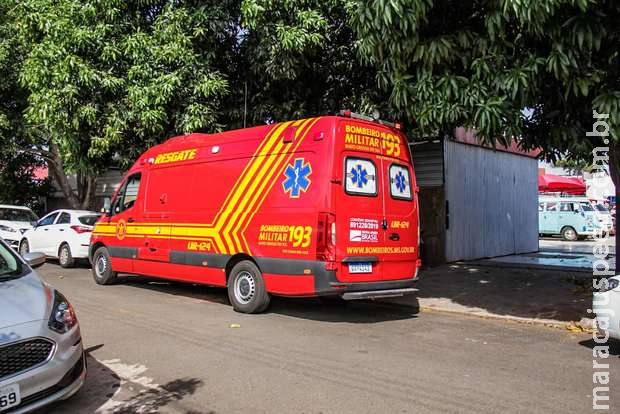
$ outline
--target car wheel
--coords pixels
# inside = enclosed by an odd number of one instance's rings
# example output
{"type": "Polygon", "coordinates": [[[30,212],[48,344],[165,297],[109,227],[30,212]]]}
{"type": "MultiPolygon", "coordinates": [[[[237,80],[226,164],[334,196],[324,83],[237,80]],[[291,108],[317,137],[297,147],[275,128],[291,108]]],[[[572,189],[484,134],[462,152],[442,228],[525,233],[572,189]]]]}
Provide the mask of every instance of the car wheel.
{"type": "Polygon", "coordinates": [[[22,257],[25,254],[29,253],[29,244],[27,240],[25,239],[24,239],[20,242],[19,249],[19,253],[22,257]]]}
{"type": "Polygon", "coordinates": [[[578,235],[576,231],[573,227],[568,226],[563,228],[561,233],[564,240],[569,241],[575,241],[578,239],[578,235]]]}
{"type": "Polygon", "coordinates": [[[63,243],[60,248],[59,250],[58,257],[60,266],[64,268],[70,268],[74,266],[74,260],[71,253],[69,245],[65,243],[63,243]]]}
{"type": "Polygon", "coordinates": [[[228,282],[228,295],[231,303],[235,311],[243,313],[259,313],[263,311],[268,307],[270,300],[270,296],[266,290],[263,278],[261,272],[255,264],[246,260],[236,264],[231,271],[228,282]]]}
{"type": "Polygon", "coordinates": [[[94,253],[92,261],[92,270],[94,279],[97,284],[106,285],[115,284],[117,277],[117,273],[112,270],[110,256],[107,248],[103,247],[99,247],[94,253]]]}

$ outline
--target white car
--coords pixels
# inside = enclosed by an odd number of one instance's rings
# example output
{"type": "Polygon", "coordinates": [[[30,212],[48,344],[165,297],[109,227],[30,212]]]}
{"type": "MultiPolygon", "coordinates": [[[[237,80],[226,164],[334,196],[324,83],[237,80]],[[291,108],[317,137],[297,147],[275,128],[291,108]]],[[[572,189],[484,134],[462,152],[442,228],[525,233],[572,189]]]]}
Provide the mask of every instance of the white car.
{"type": "Polygon", "coordinates": [[[597,317],[597,325],[600,334],[606,337],[608,336],[612,338],[620,340],[620,274],[607,279],[607,284],[602,283],[602,285],[598,292],[594,292],[593,297],[593,310],[597,317]]]}
{"type": "Polygon", "coordinates": [[[88,258],[90,238],[94,225],[101,214],[92,211],[74,210],[57,210],[48,214],[38,221],[32,229],[25,232],[19,244],[19,251],[22,255],[29,252],[40,252],[51,258],[57,258],[61,266],[66,268],[74,265],[75,259],[84,259],[88,258]]]}
{"type": "Polygon", "coordinates": [[[0,238],[2,238],[13,248],[17,250],[19,242],[26,231],[32,229],[33,225],[37,220],[37,216],[27,207],[8,205],[0,205],[0,238]]]}

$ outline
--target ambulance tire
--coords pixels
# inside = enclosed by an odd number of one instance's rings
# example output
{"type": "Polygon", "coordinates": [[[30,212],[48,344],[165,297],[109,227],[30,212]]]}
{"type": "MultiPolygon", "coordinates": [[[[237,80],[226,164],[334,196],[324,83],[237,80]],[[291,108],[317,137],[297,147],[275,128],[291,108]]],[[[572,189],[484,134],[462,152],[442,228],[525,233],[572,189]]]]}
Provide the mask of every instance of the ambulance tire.
{"type": "Polygon", "coordinates": [[[95,282],[100,285],[110,285],[115,283],[117,278],[117,272],[112,271],[111,260],[107,247],[99,247],[93,255],[92,264],[92,272],[95,282]]]}
{"type": "Polygon", "coordinates": [[[265,287],[261,272],[253,262],[247,260],[243,260],[236,264],[231,271],[228,280],[228,296],[234,310],[241,313],[259,313],[264,311],[268,306],[270,302],[270,296],[265,287]]]}

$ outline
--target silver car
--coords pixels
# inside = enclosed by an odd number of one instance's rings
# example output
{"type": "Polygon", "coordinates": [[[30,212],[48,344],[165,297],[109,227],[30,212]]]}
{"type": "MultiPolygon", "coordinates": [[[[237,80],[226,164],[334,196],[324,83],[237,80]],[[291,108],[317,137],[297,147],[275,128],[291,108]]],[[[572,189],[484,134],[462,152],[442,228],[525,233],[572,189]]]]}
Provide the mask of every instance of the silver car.
{"type": "Polygon", "coordinates": [[[79,326],[72,306],[62,294],[39,278],[32,268],[42,265],[45,261],[44,255],[40,253],[25,254],[23,259],[14,252],[4,241],[0,238],[0,414],[26,412],[69,397],[78,391],[83,384],[86,373],[86,363],[79,326]]]}

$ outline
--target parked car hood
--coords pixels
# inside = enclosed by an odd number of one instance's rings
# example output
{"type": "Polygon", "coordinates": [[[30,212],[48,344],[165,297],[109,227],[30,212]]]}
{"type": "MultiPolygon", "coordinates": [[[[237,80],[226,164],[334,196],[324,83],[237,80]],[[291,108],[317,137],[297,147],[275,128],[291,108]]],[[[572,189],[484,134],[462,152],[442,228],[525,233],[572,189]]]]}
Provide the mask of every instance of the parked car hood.
{"type": "Polygon", "coordinates": [[[0,225],[3,225],[8,226],[17,230],[22,230],[20,229],[28,230],[33,228],[32,223],[25,221],[16,221],[0,220],[0,225]]]}
{"type": "Polygon", "coordinates": [[[38,320],[43,320],[49,318],[48,310],[51,306],[52,293],[51,288],[44,284],[38,276],[33,271],[27,275],[17,279],[0,281],[0,330],[12,326],[38,320]]]}

